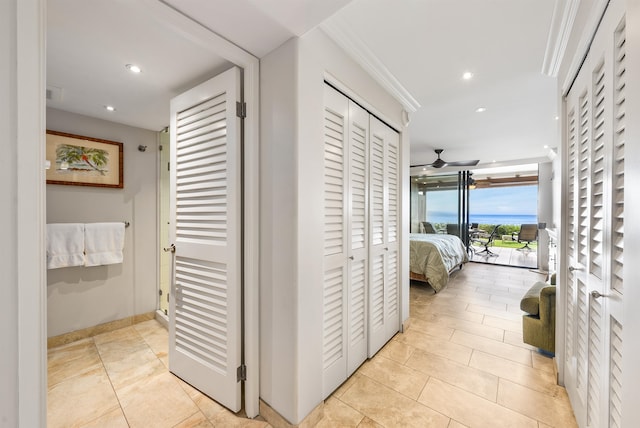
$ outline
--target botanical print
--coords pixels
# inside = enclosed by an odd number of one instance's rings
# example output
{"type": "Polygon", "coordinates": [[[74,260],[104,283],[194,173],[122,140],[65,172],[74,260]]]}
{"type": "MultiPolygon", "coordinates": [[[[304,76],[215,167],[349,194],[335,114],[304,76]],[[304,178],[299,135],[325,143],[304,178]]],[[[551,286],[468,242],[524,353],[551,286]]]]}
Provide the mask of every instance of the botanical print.
{"type": "Polygon", "coordinates": [[[48,130],[46,137],[46,158],[49,164],[46,174],[47,184],[59,184],[102,187],[123,188],[123,143],[118,142],[48,130]]]}
{"type": "Polygon", "coordinates": [[[56,147],[56,169],[60,171],[82,171],[95,174],[96,172],[103,176],[108,172],[109,156],[108,152],[105,150],[72,145],[68,144],[61,144],[56,147]]]}

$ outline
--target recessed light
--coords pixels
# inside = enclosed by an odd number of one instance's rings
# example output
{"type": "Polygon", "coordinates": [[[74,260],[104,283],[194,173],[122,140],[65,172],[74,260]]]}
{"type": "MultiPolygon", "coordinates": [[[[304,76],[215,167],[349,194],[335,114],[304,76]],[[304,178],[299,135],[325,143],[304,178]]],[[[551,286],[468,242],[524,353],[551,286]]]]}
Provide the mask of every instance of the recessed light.
{"type": "Polygon", "coordinates": [[[482,107],[480,107],[476,109],[475,112],[480,113],[485,112],[486,110],[486,108],[482,107]]]}
{"type": "Polygon", "coordinates": [[[558,121],[556,120],[559,120],[559,116],[555,116],[554,119],[554,120],[558,121]]]}
{"type": "Polygon", "coordinates": [[[543,147],[544,149],[548,149],[550,147],[548,145],[544,145],[543,147]]]}
{"type": "Polygon", "coordinates": [[[126,68],[133,73],[137,73],[136,74],[141,72],[141,68],[139,66],[132,64],[126,64],[126,68]]]}
{"type": "Polygon", "coordinates": [[[462,78],[465,80],[469,80],[473,77],[473,73],[468,71],[463,73],[462,78]]]}
{"type": "Polygon", "coordinates": [[[110,105],[106,105],[104,108],[108,111],[113,112],[116,110],[115,107],[114,107],[110,105]]]}

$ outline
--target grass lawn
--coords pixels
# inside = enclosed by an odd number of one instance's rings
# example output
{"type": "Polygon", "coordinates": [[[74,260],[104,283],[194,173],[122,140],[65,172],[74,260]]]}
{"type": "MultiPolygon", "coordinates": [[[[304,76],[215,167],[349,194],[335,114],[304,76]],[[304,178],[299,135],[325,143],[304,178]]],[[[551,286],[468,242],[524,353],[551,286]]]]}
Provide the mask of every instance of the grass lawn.
{"type": "MultiPolygon", "coordinates": [[[[497,247],[510,248],[520,248],[524,246],[524,243],[522,243],[515,241],[510,241],[494,240],[493,242],[493,246],[497,247]]],[[[530,244],[529,242],[529,247],[533,250],[537,249],[537,242],[531,242],[530,244]]],[[[476,246],[478,246],[477,243],[476,246]]]]}

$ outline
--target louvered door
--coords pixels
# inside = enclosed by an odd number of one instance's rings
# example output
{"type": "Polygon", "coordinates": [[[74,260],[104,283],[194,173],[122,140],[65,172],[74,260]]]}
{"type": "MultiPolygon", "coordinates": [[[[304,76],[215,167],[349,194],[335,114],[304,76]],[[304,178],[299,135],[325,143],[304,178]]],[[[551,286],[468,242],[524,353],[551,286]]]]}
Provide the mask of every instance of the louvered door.
{"type": "Polygon", "coordinates": [[[324,230],[323,357],[323,389],[325,398],[365,361],[367,354],[367,322],[366,313],[368,246],[368,176],[367,153],[369,133],[369,116],[366,111],[330,87],[325,87],[324,136],[324,230]]]}
{"type": "Polygon", "coordinates": [[[619,426],[621,411],[620,407],[622,340],[622,275],[624,184],[624,122],[625,86],[624,19],[621,2],[613,1],[610,6],[579,74],[566,98],[567,124],[567,168],[568,174],[567,197],[568,208],[567,229],[568,271],[565,292],[567,306],[565,330],[565,382],[579,425],[587,427],[619,426]]]}
{"type": "Polygon", "coordinates": [[[169,365],[171,372],[235,412],[241,409],[241,390],[237,375],[241,360],[241,124],[236,115],[236,103],[240,98],[240,70],[235,67],[171,100],[171,233],[175,247],[173,275],[170,304],[169,365]]]}
{"type": "Polygon", "coordinates": [[[369,326],[369,357],[373,356],[399,329],[399,291],[398,274],[399,262],[398,230],[399,189],[398,170],[399,134],[376,118],[371,116],[370,123],[370,249],[369,326]]]}

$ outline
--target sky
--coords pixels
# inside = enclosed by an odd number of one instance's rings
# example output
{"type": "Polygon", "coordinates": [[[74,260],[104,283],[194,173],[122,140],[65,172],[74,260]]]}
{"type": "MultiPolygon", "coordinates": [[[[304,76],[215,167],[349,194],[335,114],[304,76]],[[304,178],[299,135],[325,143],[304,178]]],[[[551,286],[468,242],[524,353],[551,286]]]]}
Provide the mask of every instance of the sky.
{"type": "MultiPolygon", "coordinates": [[[[470,201],[469,206],[471,214],[480,215],[537,215],[537,185],[524,186],[478,189],[470,190],[470,201]]],[[[457,191],[442,191],[430,192],[427,194],[428,202],[427,201],[428,211],[450,212],[457,213],[457,191]]]]}

